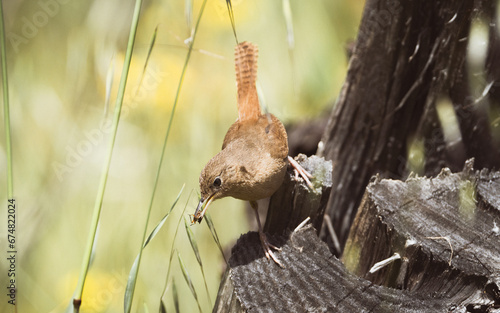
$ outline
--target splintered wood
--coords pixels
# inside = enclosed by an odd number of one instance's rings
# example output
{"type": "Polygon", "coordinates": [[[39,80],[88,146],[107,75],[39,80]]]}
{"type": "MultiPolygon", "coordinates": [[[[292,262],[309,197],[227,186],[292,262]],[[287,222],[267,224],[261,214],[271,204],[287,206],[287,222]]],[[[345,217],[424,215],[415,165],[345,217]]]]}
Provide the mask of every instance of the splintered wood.
{"type": "Polygon", "coordinates": [[[498,190],[500,190],[500,173],[485,171],[473,173],[472,169],[466,169],[462,172],[452,174],[446,168],[436,178],[410,178],[406,181],[388,180],[375,180],[368,186],[350,232],[343,255],[343,261],[348,269],[359,276],[381,285],[408,290],[416,294],[435,297],[439,294],[443,297],[453,298],[456,305],[494,305],[500,301],[500,236],[494,232],[496,221],[500,221],[500,211],[498,205],[498,190]],[[397,253],[401,258],[375,272],[369,270],[377,263],[397,253]]]}

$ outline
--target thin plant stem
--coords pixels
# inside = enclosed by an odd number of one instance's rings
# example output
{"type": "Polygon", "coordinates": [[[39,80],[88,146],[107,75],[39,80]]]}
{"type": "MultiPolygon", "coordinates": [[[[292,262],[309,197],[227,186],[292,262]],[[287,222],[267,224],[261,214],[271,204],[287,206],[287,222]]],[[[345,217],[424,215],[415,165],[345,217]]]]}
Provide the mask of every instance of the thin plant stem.
{"type": "Polygon", "coordinates": [[[4,115],[5,136],[7,157],[7,194],[9,199],[13,199],[13,175],[12,154],[12,150],[10,118],[9,93],[8,84],[8,77],[7,60],[5,38],[5,33],[3,15],[3,2],[0,1],[0,47],[3,89],[4,115]]]}
{"type": "MultiPolygon", "coordinates": [[[[124,300],[124,312],[130,312],[133,301],[134,291],[135,293],[135,287],[138,275],[139,267],[139,257],[140,251],[135,260],[132,266],[127,283],[125,291],[124,300]]],[[[168,212],[160,221],[152,231],[148,237],[145,241],[142,247],[145,248],[148,244],[156,235],[160,231],[167,219],[170,215],[175,207],[181,195],[185,185],[183,185],[173,204],[168,212]]]]}
{"type": "MultiPolygon", "coordinates": [[[[151,211],[153,206],[154,200],[158,185],[160,175],[164,159],[167,144],[176,108],[178,103],[179,97],[183,82],[186,71],[190,58],[192,52],[195,39],[201,19],[207,0],[204,0],[202,4],[195,28],[192,35],[189,46],[188,51],[181,74],[177,88],[176,94],[173,106],[171,112],[164,140],[161,154],[160,159],[156,173],[154,185],[148,210],[147,216],[140,248],[138,263],[138,268],[140,268],[140,264],[142,256],[143,247],[142,243],[143,243],[146,237],[151,211]]],[[[133,298],[133,290],[131,295],[133,298]]],[[[129,309],[126,313],[127,313],[131,310],[129,309]]],[[[131,287],[135,288],[135,285],[131,287]]]]}
{"type": "Polygon", "coordinates": [[[232,28],[233,32],[236,42],[236,44],[239,44],[236,32],[234,16],[231,0],[226,0],[226,4],[228,9],[228,12],[232,28]]]}
{"type": "Polygon", "coordinates": [[[184,215],[192,193],[192,190],[189,195],[183,210],[180,215],[172,241],[172,243],[170,251],[169,264],[167,270],[167,275],[166,275],[164,287],[160,297],[160,307],[162,304],[162,299],[166,292],[168,287],[168,284],[172,266],[172,262],[175,251],[175,249],[174,249],[177,236],[179,228],[180,225],[184,215]]]}
{"type": "Polygon", "coordinates": [[[184,223],[186,232],[193,251],[194,253],[201,270],[202,275],[204,282],[205,288],[210,306],[212,305],[212,303],[206,278],[202,260],[199,250],[197,242],[193,232],[188,224],[188,222],[184,218],[184,223]]]}
{"type": "Polygon", "coordinates": [[[111,135],[106,158],[101,175],[98,191],[94,208],[90,231],[83,261],[77,287],[75,291],[73,303],[74,311],[78,312],[80,307],[83,290],[91,259],[92,252],[95,240],[105,190],[117,132],[128,75],[135,39],[142,1],[143,0],[137,0],[135,5],[125,58],[116,101],[112,127],[113,131],[111,135]]]}

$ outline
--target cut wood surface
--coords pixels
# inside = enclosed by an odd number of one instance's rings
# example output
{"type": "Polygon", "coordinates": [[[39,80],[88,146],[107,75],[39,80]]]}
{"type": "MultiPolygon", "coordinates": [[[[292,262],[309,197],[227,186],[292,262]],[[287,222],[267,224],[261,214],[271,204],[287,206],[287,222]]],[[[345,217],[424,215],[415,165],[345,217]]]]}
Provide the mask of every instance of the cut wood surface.
{"type": "Polygon", "coordinates": [[[264,228],[265,232],[271,234],[282,234],[287,230],[293,229],[309,217],[313,225],[319,230],[323,222],[323,216],[330,192],[332,184],[332,163],[316,156],[307,157],[304,155],[300,155],[295,158],[305,170],[313,176],[312,183],[315,190],[311,190],[304,182],[301,177],[296,175],[290,167],[282,185],[274,195],[270,198],[269,208],[264,228]]]}
{"type": "MultiPolygon", "coordinates": [[[[461,170],[465,160],[475,157],[477,168],[499,169],[500,165],[499,123],[490,122],[497,119],[500,102],[499,66],[500,38],[498,30],[497,1],[487,0],[463,1],[419,1],[367,0],[344,84],[333,109],[323,139],[325,158],[333,161],[334,166],[332,191],[326,211],[343,247],[365,189],[371,177],[378,174],[384,178],[405,179],[412,169],[408,169],[408,152],[412,142],[420,142],[424,150],[422,175],[435,176],[446,166],[454,172],[461,170]],[[478,68],[471,67],[467,58],[471,27],[478,25],[488,32],[487,57],[482,66],[478,68]],[[461,137],[452,141],[444,135],[444,126],[438,115],[439,105],[451,107],[449,115],[456,119],[456,127],[461,137]]],[[[328,234],[323,227],[322,238],[329,242],[328,234]]]]}
{"type": "Polygon", "coordinates": [[[289,171],[284,183],[271,199],[265,229],[271,241],[283,249],[275,254],[284,265],[283,269],[264,258],[257,233],[244,234],[235,246],[219,290],[214,312],[443,312],[500,313],[500,172],[500,125],[499,120],[500,90],[498,12],[498,1],[486,0],[462,1],[417,1],[367,0],[344,84],[328,121],[317,154],[328,160],[318,173],[323,173],[327,166],[334,169],[329,179],[320,179],[313,193],[289,171]],[[473,68],[467,60],[472,27],[483,26],[488,38],[485,44],[485,59],[481,67],[473,68]],[[447,138],[447,128],[439,114],[440,107],[447,107],[448,116],[453,115],[456,139],[447,138]],[[309,215],[313,227],[293,232],[294,228],[309,215]],[[421,154],[418,167],[410,159],[413,150],[421,154]],[[393,257],[391,262],[370,273],[375,264],[393,257]],[[464,161],[475,157],[475,170],[469,161],[461,173],[464,161]],[[409,175],[412,170],[428,177],[409,175]],[[331,253],[342,257],[342,263],[331,253]]]}
{"type": "Polygon", "coordinates": [[[395,180],[382,180],[374,179],[368,186],[352,228],[344,252],[343,259],[348,269],[357,275],[368,279],[377,284],[409,290],[413,293],[436,298],[454,299],[456,305],[463,305],[470,309],[475,307],[484,309],[473,312],[487,312],[500,307],[500,211],[498,192],[500,191],[500,172],[473,172],[470,166],[462,172],[453,174],[446,168],[436,178],[410,178],[404,182],[395,180]],[[396,254],[400,255],[400,259],[374,273],[369,272],[374,264],[396,254]]]}
{"type": "Polygon", "coordinates": [[[500,189],[500,172],[474,171],[470,161],[463,172],[452,174],[447,168],[435,178],[409,178],[406,182],[374,178],[367,189],[347,243],[343,260],[346,266],[331,253],[327,245],[318,238],[316,231],[310,224],[296,231],[287,228],[287,232],[268,236],[271,242],[282,249],[276,255],[286,268],[281,268],[264,257],[257,232],[247,233],[240,238],[235,246],[219,290],[214,312],[468,312],[487,313],[500,312],[500,232],[497,226],[500,222],[500,209],[497,194],[500,189]],[[372,274],[368,272],[374,264],[389,257],[398,252],[400,258],[372,274]]]}
{"type": "Polygon", "coordinates": [[[452,301],[419,297],[403,291],[375,285],[348,272],[340,261],[331,254],[326,244],[318,238],[314,229],[309,226],[287,236],[269,237],[274,242],[280,242],[282,251],[276,254],[285,267],[281,268],[264,257],[257,232],[247,233],[240,238],[234,248],[228,269],[221,284],[214,312],[400,312],[404,313],[415,312],[462,312],[454,309],[452,301]]]}

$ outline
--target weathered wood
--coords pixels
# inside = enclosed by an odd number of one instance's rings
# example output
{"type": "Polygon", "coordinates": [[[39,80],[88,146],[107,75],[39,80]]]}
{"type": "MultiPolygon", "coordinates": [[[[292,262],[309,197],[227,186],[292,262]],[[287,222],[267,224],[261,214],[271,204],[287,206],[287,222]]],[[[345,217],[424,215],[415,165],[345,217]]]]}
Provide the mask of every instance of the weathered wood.
{"type": "Polygon", "coordinates": [[[477,169],[500,167],[499,124],[494,114],[500,103],[499,71],[497,66],[500,42],[496,29],[495,0],[455,1],[418,1],[368,0],[344,85],[322,140],[325,150],[318,153],[334,163],[332,182],[311,198],[305,186],[297,183],[289,176],[279,191],[273,196],[265,227],[271,242],[283,248],[277,255],[286,268],[282,269],[264,257],[257,233],[250,233],[242,236],[233,250],[230,262],[220,288],[214,312],[475,312],[500,313],[499,234],[499,174],[482,171],[477,173],[469,169],[459,174],[444,173],[433,179],[411,177],[404,182],[376,179],[363,194],[372,176],[404,178],[409,174],[406,163],[409,142],[414,138],[422,139],[425,152],[425,175],[434,177],[446,166],[457,172],[467,158],[476,157],[477,169]],[[490,33],[489,50],[483,74],[483,88],[493,82],[486,97],[477,98],[485,89],[472,90],[469,79],[478,75],[467,66],[466,57],[471,22],[483,17],[490,33]],[[343,259],[355,274],[350,274],[309,228],[290,235],[290,231],[307,216],[312,216],[315,227],[322,225],[321,236],[332,246],[325,226],[321,224],[325,198],[330,193],[326,211],[342,244],[346,241],[360,203],[362,208],[351,231],[352,236],[343,259]],[[455,110],[461,137],[453,142],[446,142],[435,104],[443,98],[449,100],[455,110]],[[373,264],[390,256],[397,251],[403,258],[372,274],[367,274],[373,264]],[[381,193],[392,197],[383,203],[381,193]],[[431,210],[440,206],[447,210],[431,210]]]}
{"type": "Polygon", "coordinates": [[[470,313],[472,308],[482,308],[473,312],[492,312],[493,308],[500,306],[500,233],[497,224],[500,225],[500,203],[498,195],[500,188],[500,172],[489,173],[485,170],[474,173],[470,167],[459,173],[453,174],[447,169],[443,170],[436,178],[410,178],[405,182],[394,180],[383,180],[375,179],[369,184],[353,225],[344,251],[343,260],[347,268],[357,275],[368,279],[376,284],[408,290],[421,296],[453,300],[456,305],[466,307],[470,313]],[[374,273],[369,272],[374,264],[391,256],[397,252],[402,258],[374,273]]]}
{"type": "MultiPolygon", "coordinates": [[[[264,257],[257,232],[247,233],[240,238],[233,250],[228,269],[220,286],[234,285],[234,292],[220,292],[213,312],[382,312],[414,313],[427,312],[466,312],[464,306],[454,305],[452,299],[424,297],[409,292],[375,285],[348,272],[340,261],[331,254],[325,243],[319,240],[314,229],[308,226],[287,236],[271,237],[272,242],[280,242],[282,251],[276,254],[284,266],[284,270],[264,257]],[[235,297],[240,302],[235,311],[233,302],[235,297]]],[[[224,286],[220,290],[229,291],[224,286]]]]}
{"type": "Polygon", "coordinates": [[[241,307],[241,303],[236,294],[233,283],[230,275],[231,271],[229,266],[228,266],[221,280],[220,286],[215,304],[213,310],[214,313],[230,312],[233,313],[242,313],[247,311],[241,307]]]}
{"type": "Polygon", "coordinates": [[[316,156],[312,156],[308,158],[304,155],[300,155],[295,158],[304,169],[310,173],[314,177],[311,181],[314,187],[313,191],[305,184],[300,176],[297,177],[290,166],[287,174],[282,185],[274,195],[270,198],[269,208],[264,228],[265,232],[271,234],[283,234],[288,230],[292,230],[308,217],[311,219],[313,225],[316,229],[320,228],[323,221],[323,216],[328,199],[332,184],[332,165],[330,161],[326,161],[322,158],[316,156]]]}
{"type": "MultiPolygon", "coordinates": [[[[423,1],[367,0],[346,79],[322,140],[325,147],[324,156],[334,163],[333,186],[328,205],[327,212],[340,239],[344,243],[365,189],[371,176],[378,174],[383,177],[402,178],[407,176],[406,159],[409,143],[413,137],[422,140],[425,150],[425,175],[434,176],[445,166],[455,171],[460,170],[466,158],[476,157],[476,168],[500,168],[500,142],[494,132],[499,132],[498,124],[492,123],[487,108],[498,108],[500,103],[498,83],[484,99],[478,99],[489,83],[500,79],[499,70],[492,67],[499,62],[492,57],[499,45],[495,13],[495,1],[423,1]],[[466,61],[470,24],[483,17],[492,41],[484,68],[469,74],[470,69],[466,61]],[[436,103],[444,98],[449,99],[455,109],[462,138],[455,142],[446,142],[437,114],[436,103]],[[470,87],[469,77],[480,77],[484,80],[470,87]]],[[[327,233],[322,229],[323,239],[327,233]]]]}
{"type": "MultiPolygon", "coordinates": [[[[437,178],[410,178],[406,182],[376,179],[370,184],[352,230],[343,258],[352,274],[331,253],[315,234],[315,230],[310,225],[306,229],[290,233],[291,228],[269,235],[270,241],[283,249],[276,255],[284,265],[284,269],[265,259],[257,233],[253,232],[243,235],[233,249],[229,265],[222,280],[214,312],[367,312],[494,312],[494,307],[500,305],[500,231],[495,230],[496,220],[500,221],[499,199],[495,194],[500,188],[500,173],[473,172],[470,166],[463,173],[451,174],[445,169],[437,178]],[[390,256],[396,252],[403,258],[373,274],[368,273],[373,264],[390,256]]],[[[285,188],[279,190],[276,196],[278,200],[285,198],[280,192],[291,193],[285,188]]],[[[289,183],[300,189],[302,182],[294,182],[290,173],[289,183]]],[[[284,220],[291,220],[290,215],[281,218],[270,219],[280,223],[284,220]]],[[[301,193],[299,197],[306,197],[307,193],[301,193]]]]}
{"type": "MultiPolygon", "coordinates": [[[[293,169],[289,166],[284,182],[275,194],[271,197],[264,230],[270,236],[274,235],[277,241],[271,241],[275,246],[278,242],[285,243],[289,233],[309,216],[309,223],[318,228],[321,226],[325,208],[331,188],[331,180],[332,166],[330,162],[316,156],[312,156],[308,158],[300,154],[296,159],[302,167],[314,176],[312,183],[315,190],[310,190],[301,177],[296,176],[293,169]]],[[[242,312],[239,295],[246,292],[232,273],[235,261],[231,261],[223,277],[214,309],[214,312],[242,312]]],[[[262,250],[260,243],[255,247],[242,248],[240,240],[238,244],[240,248],[233,248],[231,259],[240,258],[239,253],[245,254],[252,250],[251,258],[263,258],[267,261],[263,255],[259,254],[262,250]]],[[[246,271],[256,274],[257,269],[251,267],[239,267],[240,272],[246,271]]],[[[279,270],[280,268],[271,266],[269,270],[279,270]]]]}

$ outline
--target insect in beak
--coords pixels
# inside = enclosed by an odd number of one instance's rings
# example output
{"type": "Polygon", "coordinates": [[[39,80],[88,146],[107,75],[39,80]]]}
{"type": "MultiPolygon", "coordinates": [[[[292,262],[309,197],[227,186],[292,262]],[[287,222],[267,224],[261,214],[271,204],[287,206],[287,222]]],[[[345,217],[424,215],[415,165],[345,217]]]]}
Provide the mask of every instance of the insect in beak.
{"type": "Polygon", "coordinates": [[[192,223],[193,224],[197,223],[195,222],[201,223],[202,220],[208,207],[212,201],[213,200],[213,196],[210,196],[206,199],[201,198],[195,211],[193,216],[192,223]]]}

